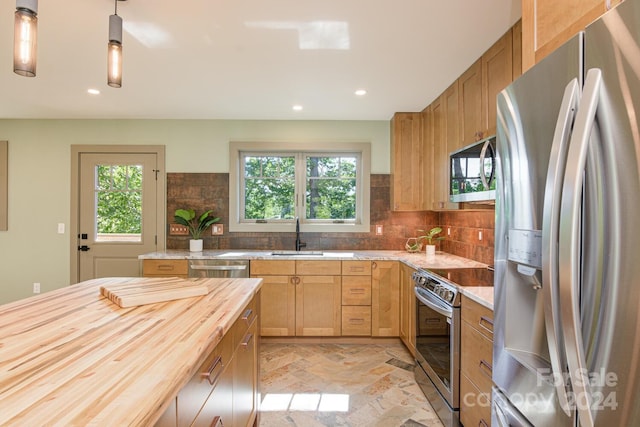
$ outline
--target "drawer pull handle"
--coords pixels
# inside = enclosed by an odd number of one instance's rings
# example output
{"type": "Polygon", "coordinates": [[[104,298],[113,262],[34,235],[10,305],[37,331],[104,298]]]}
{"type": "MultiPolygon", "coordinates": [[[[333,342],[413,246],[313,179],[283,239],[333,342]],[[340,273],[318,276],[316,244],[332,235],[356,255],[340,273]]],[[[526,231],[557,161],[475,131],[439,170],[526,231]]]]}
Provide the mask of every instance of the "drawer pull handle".
{"type": "Polygon", "coordinates": [[[487,362],[483,359],[481,359],[479,363],[479,367],[481,371],[491,379],[492,377],[492,365],[487,362]]]}
{"type": "Polygon", "coordinates": [[[208,370],[207,372],[202,373],[202,376],[208,379],[208,380],[211,385],[215,384],[222,372],[222,368],[214,377],[213,373],[219,365],[220,368],[224,367],[223,366],[222,362],[222,358],[221,356],[217,356],[214,360],[211,366],[208,370]]]}
{"type": "Polygon", "coordinates": [[[365,293],[365,289],[363,288],[353,288],[349,291],[353,294],[363,294],[365,293]]]}
{"type": "Polygon", "coordinates": [[[478,323],[480,327],[481,327],[492,334],[493,334],[493,321],[489,318],[485,316],[481,316],[479,321],[478,323]],[[485,324],[489,325],[490,326],[485,326],[485,324]]]}
{"type": "Polygon", "coordinates": [[[247,309],[244,313],[241,319],[247,322],[247,324],[250,324],[253,320],[252,316],[253,312],[253,310],[251,309],[247,309]],[[251,318],[251,321],[250,319],[251,318]]]}
{"type": "Polygon", "coordinates": [[[349,321],[351,323],[364,323],[364,319],[362,318],[350,318],[349,321]]]}
{"type": "Polygon", "coordinates": [[[489,427],[489,426],[485,420],[484,419],[480,419],[479,424],[478,422],[478,427],[489,427]]]}
{"type": "Polygon", "coordinates": [[[349,270],[351,272],[362,272],[364,271],[364,267],[350,267],[349,270]]]}
{"type": "Polygon", "coordinates": [[[210,426],[211,427],[224,427],[224,425],[220,416],[215,416],[210,426]]]}
{"type": "Polygon", "coordinates": [[[247,334],[243,340],[240,344],[240,346],[244,347],[246,349],[248,348],[250,343],[253,338],[253,334],[247,334]]]}
{"type": "Polygon", "coordinates": [[[160,271],[173,271],[175,267],[174,265],[168,264],[161,264],[157,266],[157,269],[160,271]]]}

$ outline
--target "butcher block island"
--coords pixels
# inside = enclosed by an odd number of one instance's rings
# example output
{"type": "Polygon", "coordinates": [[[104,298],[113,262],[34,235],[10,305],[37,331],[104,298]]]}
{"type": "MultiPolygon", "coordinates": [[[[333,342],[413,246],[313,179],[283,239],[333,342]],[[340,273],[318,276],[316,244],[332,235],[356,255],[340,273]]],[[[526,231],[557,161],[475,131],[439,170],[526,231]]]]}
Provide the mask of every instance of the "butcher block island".
{"type": "Polygon", "coordinates": [[[0,425],[33,426],[99,426],[208,425],[243,426],[257,424],[258,386],[257,364],[260,290],[262,279],[207,279],[208,294],[123,308],[101,295],[101,287],[143,283],[155,279],[133,278],[104,278],[91,280],[5,305],[0,306],[0,425]]]}

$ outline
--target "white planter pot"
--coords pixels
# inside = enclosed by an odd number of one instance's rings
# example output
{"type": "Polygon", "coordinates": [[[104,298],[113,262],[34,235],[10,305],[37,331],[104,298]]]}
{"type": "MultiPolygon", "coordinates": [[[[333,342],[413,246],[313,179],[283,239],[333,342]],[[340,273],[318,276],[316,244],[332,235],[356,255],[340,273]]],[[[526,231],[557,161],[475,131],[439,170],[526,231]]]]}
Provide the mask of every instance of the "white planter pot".
{"type": "Polygon", "coordinates": [[[196,240],[192,239],[189,242],[190,251],[193,252],[202,252],[203,248],[203,240],[201,239],[196,240]]]}
{"type": "Polygon", "coordinates": [[[427,257],[434,256],[436,251],[436,246],[434,245],[426,245],[426,255],[427,257]]]}

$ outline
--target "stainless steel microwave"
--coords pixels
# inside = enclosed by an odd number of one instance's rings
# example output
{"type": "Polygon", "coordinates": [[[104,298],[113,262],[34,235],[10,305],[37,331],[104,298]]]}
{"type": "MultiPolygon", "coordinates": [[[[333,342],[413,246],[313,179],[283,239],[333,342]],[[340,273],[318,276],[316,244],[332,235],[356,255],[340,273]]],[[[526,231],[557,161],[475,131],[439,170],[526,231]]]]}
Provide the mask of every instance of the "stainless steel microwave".
{"type": "Polygon", "coordinates": [[[495,196],[496,181],[495,176],[496,161],[495,135],[467,146],[450,154],[450,202],[486,202],[493,203],[495,196]]]}

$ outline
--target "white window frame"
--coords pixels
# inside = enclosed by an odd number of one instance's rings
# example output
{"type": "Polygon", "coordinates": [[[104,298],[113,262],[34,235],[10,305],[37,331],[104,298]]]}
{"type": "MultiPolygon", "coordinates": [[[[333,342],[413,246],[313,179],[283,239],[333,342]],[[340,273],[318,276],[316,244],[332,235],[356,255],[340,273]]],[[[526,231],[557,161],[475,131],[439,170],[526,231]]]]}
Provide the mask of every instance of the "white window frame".
{"type": "MultiPolygon", "coordinates": [[[[280,220],[273,222],[260,223],[256,222],[241,222],[240,217],[243,207],[243,197],[241,185],[242,179],[240,175],[243,167],[240,163],[243,153],[250,153],[254,155],[286,155],[291,154],[305,157],[309,155],[326,156],[345,154],[355,154],[359,156],[356,190],[356,221],[347,221],[343,223],[323,222],[316,220],[306,220],[304,201],[305,194],[296,194],[296,205],[295,209],[300,219],[300,231],[305,232],[370,232],[370,183],[371,147],[369,143],[327,143],[315,144],[321,147],[315,149],[309,143],[297,143],[289,142],[271,143],[243,142],[231,141],[229,153],[230,158],[229,177],[229,232],[290,232],[295,231],[295,220],[280,220]]],[[[306,179],[305,174],[301,174],[296,169],[296,189],[305,188],[306,179]]]]}

